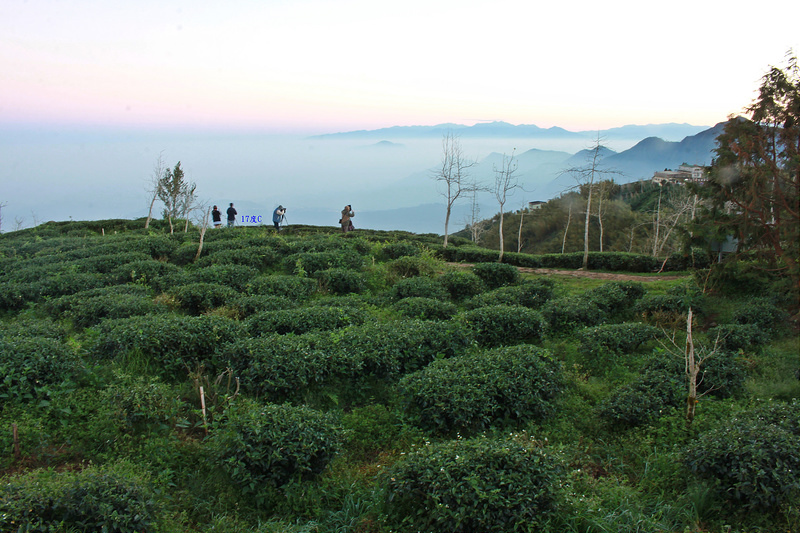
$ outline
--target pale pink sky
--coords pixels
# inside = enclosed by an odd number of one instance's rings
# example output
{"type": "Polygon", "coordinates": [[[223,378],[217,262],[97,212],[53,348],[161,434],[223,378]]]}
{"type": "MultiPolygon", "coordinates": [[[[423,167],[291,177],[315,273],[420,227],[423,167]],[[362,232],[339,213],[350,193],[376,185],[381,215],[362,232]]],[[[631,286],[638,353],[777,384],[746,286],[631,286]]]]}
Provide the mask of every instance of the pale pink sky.
{"type": "Polygon", "coordinates": [[[131,2],[100,0],[4,0],[0,5],[0,122],[66,126],[99,125],[126,127],[192,127],[316,133],[447,122],[467,124],[488,120],[581,130],[603,129],[622,125],[673,122],[713,125],[750,103],[760,77],[771,64],[782,66],[787,49],[800,50],[800,2],[765,0],[759,2],[686,0],[658,3],[635,1],[571,1],[542,3],[519,0],[470,1],[466,0],[233,0],[229,2],[153,0],[131,2]]]}

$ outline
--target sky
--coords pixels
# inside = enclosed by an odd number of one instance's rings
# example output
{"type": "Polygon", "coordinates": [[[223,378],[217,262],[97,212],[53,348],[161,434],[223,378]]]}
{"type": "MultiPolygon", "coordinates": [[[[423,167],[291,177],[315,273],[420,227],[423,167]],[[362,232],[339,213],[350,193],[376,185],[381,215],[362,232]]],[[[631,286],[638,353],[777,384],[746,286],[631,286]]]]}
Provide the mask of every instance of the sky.
{"type": "Polygon", "coordinates": [[[783,66],[788,49],[800,50],[800,3],[793,0],[746,2],[740,0],[596,1],[533,2],[526,0],[231,0],[226,2],[199,0],[3,0],[0,4],[0,125],[62,128],[167,129],[316,134],[404,125],[465,124],[496,120],[544,127],[559,126],[574,131],[604,129],[628,124],[681,123],[712,125],[740,112],[753,99],[759,80],[770,65],[783,66]]]}

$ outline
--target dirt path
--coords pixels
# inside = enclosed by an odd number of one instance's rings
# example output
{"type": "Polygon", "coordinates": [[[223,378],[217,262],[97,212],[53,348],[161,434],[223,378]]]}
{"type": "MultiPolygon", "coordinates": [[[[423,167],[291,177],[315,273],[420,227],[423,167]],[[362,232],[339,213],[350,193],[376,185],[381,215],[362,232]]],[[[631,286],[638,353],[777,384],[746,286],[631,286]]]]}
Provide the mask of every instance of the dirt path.
{"type": "MultiPolygon", "coordinates": [[[[624,274],[609,273],[579,270],[567,270],[543,268],[536,268],[518,267],[519,272],[541,275],[558,275],[575,277],[619,281],[634,281],[645,282],[675,280],[684,278],[688,276],[669,275],[647,276],[642,275],[624,274]]],[[[447,263],[450,265],[458,267],[471,267],[474,265],[469,263],[447,263]]]]}

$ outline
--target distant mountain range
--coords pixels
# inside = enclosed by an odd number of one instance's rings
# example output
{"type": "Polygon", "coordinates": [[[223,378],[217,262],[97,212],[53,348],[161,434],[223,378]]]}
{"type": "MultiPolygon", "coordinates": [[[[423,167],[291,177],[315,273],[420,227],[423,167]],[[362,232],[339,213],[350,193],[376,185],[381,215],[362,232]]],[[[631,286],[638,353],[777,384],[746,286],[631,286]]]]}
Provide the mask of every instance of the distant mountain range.
{"type": "MultiPolygon", "coordinates": [[[[686,137],[679,141],[666,141],[657,137],[647,137],[628,149],[619,153],[603,147],[601,168],[619,172],[612,177],[620,184],[650,178],[657,170],[674,169],[683,164],[694,165],[710,165],[716,145],[716,137],[721,133],[725,123],[720,123],[712,127],[686,137]]],[[[531,149],[514,156],[518,165],[516,174],[524,190],[516,192],[520,198],[513,201],[518,203],[524,200],[549,200],[575,185],[575,180],[564,170],[585,166],[591,151],[583,150],[573,154],[561,151],[531,149]]],[[[359,203],[367,201],[367,197],[391,198],[395,208],[409,208],[421,205],[441,202],[444,198],[437,192],[430,168],[412,174],[401,180],[388,184],[377,184],[373,189],[362,191],[363,198],[358,198],[359,203]]],[[[470,169],[472,177],[490,186],[494,181],[494,169],[501,166],[503,157],[509,154],[491,153],[470,169]]],[[[483,196],[484,214],[491,216],[493,201],[488,194],[483,196]]],[[[427,205],[426,210],[430,210],[431,206],[427,205]]]]}
{"type": "Polygon", "coordinates": [[[360,140],[392,140],[438,138],[448,132],[452,132],[465,139],[486,138],[543,139],[560,139],[589,140],[599,136],[607,141],[622,139],[642,139],[648,137],[656,137],[664,139],[679,139],[695,134],[709,127],[675,123],[642,125],[630,125],[598,131],[597,130],[573,132],[559,127],[541,128],[535,125],[514,125],[500,121],[475,124],[471,126],[449,123],[430,126],[397,126],[373,130],[362,130],[318,135],[309,138],[319,140],[325,139],[360,140]]]}

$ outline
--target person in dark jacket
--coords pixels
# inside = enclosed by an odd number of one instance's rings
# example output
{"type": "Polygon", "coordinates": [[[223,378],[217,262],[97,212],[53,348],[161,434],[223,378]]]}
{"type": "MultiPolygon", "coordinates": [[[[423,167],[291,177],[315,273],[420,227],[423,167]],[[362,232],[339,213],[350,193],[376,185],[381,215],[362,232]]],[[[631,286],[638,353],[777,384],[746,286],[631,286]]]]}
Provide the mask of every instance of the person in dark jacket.
{"type": "Polygon", "coordinates": [[[212,215],[213,224],[215,228],[219,228],[221,225],[221,213],[216,205],[214,205],[211,213],[212,215]]]}
{"type": "Polygon", "coordinates": [[[231,204],[227,210],[227,225],[228,227],[232,227],[234,226],[237,213],[233,203],[229,203],[231,204]]]}

